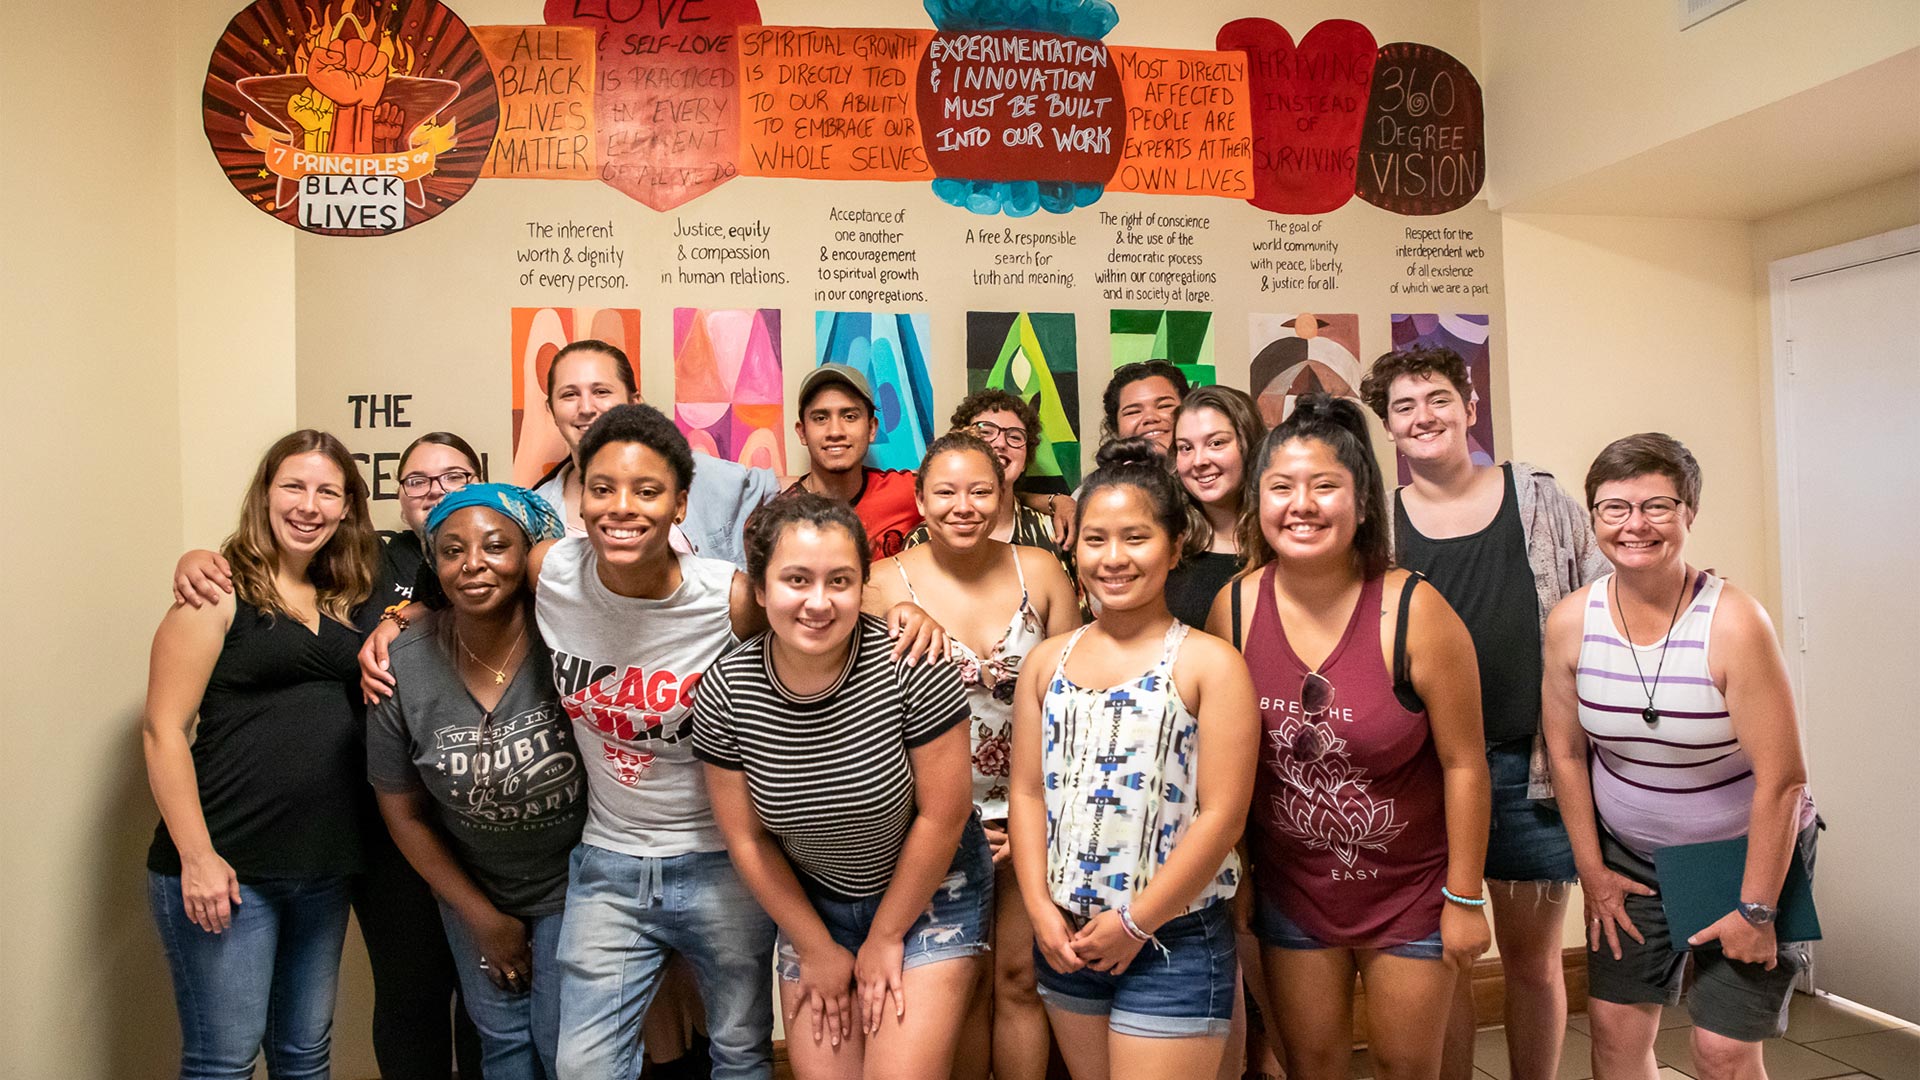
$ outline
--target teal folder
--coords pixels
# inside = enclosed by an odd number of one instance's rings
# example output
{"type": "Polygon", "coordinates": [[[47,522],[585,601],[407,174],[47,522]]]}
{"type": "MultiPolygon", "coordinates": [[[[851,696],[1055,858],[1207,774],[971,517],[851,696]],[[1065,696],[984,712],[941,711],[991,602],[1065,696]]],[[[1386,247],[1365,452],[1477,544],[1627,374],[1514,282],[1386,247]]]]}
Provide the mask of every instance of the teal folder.
{"type": "MultiPolygon", "coordinates": [[[[1691,950],[1688,939],[1738,907],[1749,843],[1744,838],[1669,847],[1653,853],[1658,886],[1670,931],[1672,949],[1682,952],[1691,950]]],[[[1797,844],[1777,903],[1776,940],[1780,942],[1814,941],[1822,937],[1803,851],[1797,844]]]]}

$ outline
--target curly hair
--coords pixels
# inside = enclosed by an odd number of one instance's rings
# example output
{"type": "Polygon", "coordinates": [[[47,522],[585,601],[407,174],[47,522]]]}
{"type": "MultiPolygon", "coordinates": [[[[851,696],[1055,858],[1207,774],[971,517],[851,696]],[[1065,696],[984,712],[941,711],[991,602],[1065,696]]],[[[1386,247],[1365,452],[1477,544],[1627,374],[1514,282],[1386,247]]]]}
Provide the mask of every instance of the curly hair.
{"type": "Polygon", "coordinates": [[[987,412],[1004,411],[1013,413],[1020,421],[1026,433],[1030,461],[1032,448],[1040,441],[1040,426],[1037,413],[1030,404],[1009,391],[999,388],[987,388],[968,395],[957,405],[950,418],[951,427],[955,430],[969,428],[979,416],[987,412]]]}
{"type": "Polygon", "coordinates": [[[674,423],[653,407],[641,404],[614,406],[595,420],[580,443],[580,461],[583,474],[598,452],[611,443],[638,443],[653,450],[667,460],[674,473],[678,491],[686,491],[690,486],[694,470],[693,454],[686,439],[674,423]]]}
{"type": "Polygon", "coordinates": [[[1472,391],[1467,363],[1454,350],[1444,347],[1417,346],[1409,349],[1388,352],[1376,359],[1363,379],[1359,388],[1360,397],[1372,412],[1383,421],[1387,419],[1393,382],[1403,376],[1439,376],[1447,379],[1464,401],[1471,398],[1472,391]]]}

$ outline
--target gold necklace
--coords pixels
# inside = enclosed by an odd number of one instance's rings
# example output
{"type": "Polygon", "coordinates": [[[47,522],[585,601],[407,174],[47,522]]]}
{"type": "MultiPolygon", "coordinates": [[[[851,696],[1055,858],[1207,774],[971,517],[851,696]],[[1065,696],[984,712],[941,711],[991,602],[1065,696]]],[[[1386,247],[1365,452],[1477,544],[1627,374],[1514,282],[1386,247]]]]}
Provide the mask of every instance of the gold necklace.
{"type": "Polygon", "coordinates": [[[506,683],[507,675],[504,665],[509,662],[520,644],[525,632],[523,623],[521,631],[512,644],[503,659],[503,666],[497,668],[480,659],[464,642],[463,638],[455,631],[456,640],[468,658],[494,675],[494,684],[498,685],[506,683]]]}

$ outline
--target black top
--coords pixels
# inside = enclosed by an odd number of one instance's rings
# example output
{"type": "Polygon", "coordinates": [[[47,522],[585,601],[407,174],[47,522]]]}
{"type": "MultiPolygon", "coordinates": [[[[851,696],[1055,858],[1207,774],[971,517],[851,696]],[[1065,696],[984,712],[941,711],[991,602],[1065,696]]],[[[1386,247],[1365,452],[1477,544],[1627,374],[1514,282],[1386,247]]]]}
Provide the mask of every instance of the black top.
{"type": "MultiPolygon", "coordinates": [[[[272,618],[244,601],[236,600],[236,610],[200,704],[198,733],[191,748],[204,818],[215,850],[244,882],[281,878],[312,878],[354,873],[362,860],[355,808],[364,790],[363,712],[357,691],[359,632],[323,616],[317,634],[288,616],[272,618]]],[[[147,856],[149,869],[162,874],[180,874],[180,857],[162,820],[147,856]]]]}
{"type": "Polygon", "coordinates": [[[432,561],[426,557],[420,536],[411,530],[381,532],[382,546],[382,575],[385,588],[376,589],[374,596],[379,602],[373,613],[376,617],[386,608],[407,601],[422,604],[433,610],[445,609],[449,603],[438,581],[432,561]]]}
{"type": "Polygon", "coordinates": [[[1543,666],[1539,603],[1518,510],[1511,465],[1504,465],[1504,496],[1494,519],[1481,531],[1457,537],[1431,540],[1413,527],[1397,490],[1394,499],[1398,565],[1424,574],[1464,622],[1474,643],[1480,679],[1485,734],[1488,744],[1531,738],[1539,731],[1539,708],[1543,666]]]}
{"type": "Polygon", "coordinates": [[[776,838],[808,890],[851,900],[881,895],[890,882],[915,813],[915,783],[908,751],[926,744],[967,719],[970,712],[957,668],[950,664],[911,664],[893,659],[885,622],[862,614],[844,672],[831,688],[803,698],[790,694],[774,674],[770,634],[763,633],[722,656],[705,674],[694,707],[694,753],[709,764],[745,772],[754,808],[767,831],[776,838]]]}
{"type": "Polygon", "coordinates": [[[1239,557],[1234,554],[1208,551],[1182,558],[1167,575],[1166,592],[1168,607],[1176,619],[1195,629],[1204,630],[1213,603],[1218,593],[1233,577],[1239,565],[1239,557]]]}

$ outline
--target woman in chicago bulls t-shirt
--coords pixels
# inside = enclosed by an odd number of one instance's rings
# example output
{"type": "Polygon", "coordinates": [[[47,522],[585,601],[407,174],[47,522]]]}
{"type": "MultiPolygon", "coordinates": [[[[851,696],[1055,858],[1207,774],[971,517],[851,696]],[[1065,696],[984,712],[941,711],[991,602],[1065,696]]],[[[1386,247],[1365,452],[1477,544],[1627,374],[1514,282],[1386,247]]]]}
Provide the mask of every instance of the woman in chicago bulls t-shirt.
{"type": "Polygon", "coordinates": [[[1227,586],[1215,602],[1209,626],[1243,645],[1254,679],[1264,729],[1249,833],[1257,900],[1255,923],[1291,1078],[1333,1080],[1348,1074],[1354,973],[1366,981],[1370,1047],[1381,1075],[1437,1077],[1452,989],[1457,973],[1490,946],[1481,888],[1490,799],[1473,650],[1465,627],[1437,593],[1406,572],[1390,570],[1384,488],[1359,407],[1349,400],[1307,394],[1254,455],[1252,507],[1261,528],[1247,556],[1253,570],[1227,586]]]}

